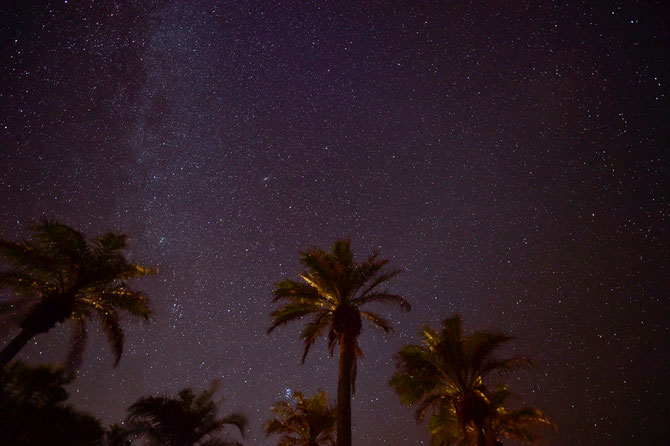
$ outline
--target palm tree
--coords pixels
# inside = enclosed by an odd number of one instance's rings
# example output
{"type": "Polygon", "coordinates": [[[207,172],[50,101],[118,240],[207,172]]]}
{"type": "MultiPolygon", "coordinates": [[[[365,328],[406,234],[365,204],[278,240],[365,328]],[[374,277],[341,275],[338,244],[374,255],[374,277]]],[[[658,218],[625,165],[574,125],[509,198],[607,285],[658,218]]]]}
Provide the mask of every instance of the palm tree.
{"type": "Polygon", "coordinates": [[[484,380],[495,372],[502,373],[531,364],[527,358],[519,357],[499,359],[494,356],[496,350],[514,338],[498,332],[479,331],[466,336],[463,332],[461,317],[457,315],[443,321],[441,331],[425,326],[421,331],[423,345],[407,345],[396,354],[397,372],[389,382],[405,405],[419,404],[415,414],[418,422],[422,421],[431,408],[434,414],[428,425],[432,435],[439,433],[445,444],[452,444],[457,440],[467,440],[465,444],[484,446],[495,444],[495,440],[487,430],[485,425],[488,407],[487,389],[484,380]]]}
{"type": "Polygon", "coordinates": [[[143,397],[137,400],[127,411],[128,433],[144,438],[148,441],[147,446],[224,446],[237,445],[240,443],[219,437],[226,425],[235,425],[242,434],[247,421],[244,415],[235,413],[222,418],[217,418],[218,402],[211,400],[217,389],[216,382],[209,388],[196,395],[191,388],[182,389],[175,398],[165,396],[143,397]]]}
{"type": "Polygon", "coordinates": [[[297,401],[295,407],[284,401],[278,402],[272,409],[278,417],[267,422],[265,426],[266,437],[272,435],[281,435],[278,446],[335,446],[334,435],[336,428],[336,417],[335,408],[328,405],[326,394],[322,389],[313,396],[306,399],[300,391],[292,394],[297,401]]]}
{"type": "Polygon", "coordinates": [[[25,310],[19,316],[20,333],[0,351],[0,370],[36,335],[47,332],[57,325],[70,320],[75,325],[68,362],[73,368],[80,364],[87,337],[87,325],[94,315],[98,317],[111,345],[116,367],[122,354],[124,337],[118,309],[147,320],[150,314],[148,299],[142,292],[130,288],[125,281],[150,274],[151,270],[128,261],[121,253],[126,247],[126,236],[112,233],[105,234],[88,243],[82,234],[63,224],[45,219],[32,226],[33,235],[31,240],[21,241],[0,240],[0,253],[14,269],[0,273],[0,285],[13,289],[19,300],[4,305],[25,310]]]}
{"type": "Polygon", "coordinates": [[[362,330],[362,317],[387,333],[393,331],[390,322],[377,314],[360,309],[368,303],[392,303],[409,312],[411,305],[399,296],[378,290],[378,287],[397,275],[399,271],[384,271],[388,259],[378,259],[377,254],[373,254],[360,264],[355,263],[349,240],[336,240],[330,253],[318,248],[312,248],[302,252],[300,262],[307,270],[300,275],[301,281],[285,280],[276,284],[273,292],[275,301],[284,300],[288,302],[271,313],[273,322],[267,333],[280,326],[306,316],[312,317],[300,334],[305,346],[302,359],[303,363],[310,348],[323,333],[328,331],[328,346],[332,357],[336,343],[340,347],[337,404],[337,446],[351,446],[351,393],[355,391],[355,380],[357,359],[362,353],[358,344],[358,337],[362,330]]]}

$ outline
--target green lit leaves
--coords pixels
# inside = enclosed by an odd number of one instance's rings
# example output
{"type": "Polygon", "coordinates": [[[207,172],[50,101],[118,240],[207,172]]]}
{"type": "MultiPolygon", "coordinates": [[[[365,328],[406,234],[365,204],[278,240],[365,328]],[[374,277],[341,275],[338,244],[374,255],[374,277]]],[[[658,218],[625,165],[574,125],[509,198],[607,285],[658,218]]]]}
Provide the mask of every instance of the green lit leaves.
{"type": "MultiPolygon", "coordinates": [[[[30,227],[33,233],[30,240],[17,242],[0,239],[0,255],[6,259],[13,269],[0,273],[0,286],[11,289],[21,301],[30,305],[12,305],[16,308],[26,308],[23,312],[17,313],[19,325],[31,336],[47,331],[57,324],[72,318],[75,324],[73,343],[76,347],[70,355],[69,364],[73,365],[80,362],[82,349],[86,339],[84,335],[87,320],[94,316],[98,318],[108,337],[117,365],[121,355],[123,344],[123,332],[118,311],[122,310],[133,316],[147,320],[151,313],[148,297],[142,292],[131,288],[125,281],[151,274],[156,271],[127,260],[121,251],[126,248],[127,237],[121,234],[107,233],[88,242],[83,234],[61,223],[44,219],[30,227]]],[[[3,362],[10,359],[3,356],[3,362]]]]}

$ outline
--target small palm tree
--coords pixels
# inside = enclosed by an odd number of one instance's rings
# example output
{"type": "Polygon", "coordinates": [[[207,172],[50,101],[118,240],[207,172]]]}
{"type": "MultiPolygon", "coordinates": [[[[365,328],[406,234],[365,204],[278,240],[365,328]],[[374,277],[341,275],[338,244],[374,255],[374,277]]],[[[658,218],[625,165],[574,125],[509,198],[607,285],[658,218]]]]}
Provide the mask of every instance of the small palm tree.
{"type": "Polygon", "coordinates": [[[467,336],[463,333],[461,316],[454,316],[443,321],[441,331],[425,326],[421,331],[423,345],[408,345],[402,348],[396,356],[398,372],[392,377],[390,383],[404,404],[419,404],[415,414],[418,422],[424,419],[430,409],[434,413],[428,425],[432,436],[439,435],[441,444],[452,444],[457,440],[467,440],[466,444],[486,445],[495,440],[485,427],[489,408],[485,379],[494,372],[501,373],[531,364],[527,358],[519,357],[499,359],[494,356],[496,350],[513,338],[502,333],[486,331],[478,331],[467,336]]]}
{"type": "Polygon", "coordinates": [[[329,349],[332,356],[337,343],[340,347],[337,405],[337,446],[351,446],[351,393],[355,391],[355,380],[357,359],[362,353],[358,344],[358,337],[362,331],[362,317],[387,333],[393,331],[390,322],[377,314],[360,309],[370,303],[393,303],[408,311],[412,308],[402,297],[378,289],[378,287],[397,275],[399,271],[384,271],[389,260],[379,259],[375,253],[359,264],[354,261],[349,240],[336,240],[330,253],[318,248],[312,248],[302,252],[300,261],[307,270],[301,274],[301,281],[287,280],[277,283],[273,293],[275,302],[282,300],[288,302],[271,313],[273,322],[268,331],[306,316],[311,318],[300,335],[304,343],[303,363],[311,346],[327,331],[329,349]]]}
{"type": "Polygon", "coordinates": [[[296,392],[292,395],[297,401],[294,407],[284,401],[278,402],[272,409],[278,417],[267,422],[265,426],[265,436],[276,435],[281,435],[278,446],[335,446],[336,417],[335,408],[328,405],[326,394],[322,389],[312,397],[305,398],[302,393],[296,392]]]}
{"type": "Polygon", "coordinates": [[[137,400],[128,410],[128,415],[126,420],[128,424],[128,434],[144,438],[148,441],[147,446],[226,446],[239,445],[238,442],[220,437],[226,425],[235,425],[243,436],[247,420],[244,415],[236,413],[217,419],[218,403],[212,400],[217,389],[216,382],[209,388],[196,395],[191,388],[182,389],[175,398],[166,396],[144,397],[137,400]]]}
{"type": "Polygon", "coordinates": [[[118,365],[123,349],[124,334],[120,322],[119,310],[144,319],[149,319],[150,311],[147,297],[140,291],[130,288],[125,281],[152,273],[150,269],[128,262],[121,252],[126,248],[126,236],[112,233],[105,234],[88,243],[82,234],[63,224],[46,220],[32,226],[34,234],[30,241],[16,241],[0,240],[0,253],[14,269],[0,273],[0,287],[12,288],[19,300],[9,305],[25,310],[19,316],[20,333],[0,351],[0,370],[37,334],[49,332],[56,325],[70,320],[75,325],[68,362],[73,368],[80,364],[87,337],[87,326],[92,317],[97,315],[111,345],[115,360],[114,365],[118,365]]]}

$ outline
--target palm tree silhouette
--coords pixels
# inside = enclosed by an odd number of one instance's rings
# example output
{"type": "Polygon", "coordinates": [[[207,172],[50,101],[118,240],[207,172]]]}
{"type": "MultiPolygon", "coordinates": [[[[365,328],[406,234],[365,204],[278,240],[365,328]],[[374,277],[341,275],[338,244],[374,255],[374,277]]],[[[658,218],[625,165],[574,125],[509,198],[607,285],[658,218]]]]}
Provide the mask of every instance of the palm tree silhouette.
{"type": "Polygon", "coordinates": [[[74,374],[66,372],[64,368],[47,365],[29,365],[19,361],[14,361],[0,371],[0,443],[4,446],[31,446],[54,445],[87,446],[100,444],[104,431],[99,420],[90,414],[75,409],[69,400],[69,396],[65,387],[73,382],[74,374]]]}
{"type": "Polygon", "coordinates": [[[522,357],[499,359],[494,356],[496,350],[514,338],[498,332],[479,331],[466,336],[463,332],[461,316],[456,315],[443,321],[440,331],[424,325],[421,331],[423,345],[407,345],[396,354],[397,372],[389,382],[405,405],[419,404],[415,413],[418,423],[424,419],[429,410],[434,411],[428,426],[431,436],[441,439],[434,444],[452,444],[458,440],[465,444],[484,446],[495,445],[495,435],[486,425],[491,408],[484,380],[494,372],[500,373],[530,365],[530,360],[522,357]]]}
{"type": "Polygon", "coordinates": [[[21,241],[0,240],[0,253],[14,268],[0,274],[0,287],[5,286],[12,289],[18,297],[17,306],[28,309],[19,316],[20,333],[0,351],[0,370],[36,335],[48,332],[56,325],[70,320],[75,323],[68,363],[73,367],[80,365],[87,338],[87,325],[94,315],[98,318],[112,348],[116,367],[122,354],[124,335],[120,322],[119,310],[144,319],[149,319],[150,311],[147,297],[142,292],[130,288],[125,281],[152,273],[150,269],[127,261],[121,251],[126,248],[126,236],[112,233],[105,234],[88,243],[82,234],[63,224],[45,219],[32,226],[33,235],[31,240],[21,241]]]}
{"type": "Polygon", "coordinates": [[[147,446],[225,446],[240,445],[235,441],[220,437],[226,425],[235,425],[243,436],[247,420],[244,415],[236,413],[217,419],[218,403],[212,400],[217,388],[214,382],[210,388],[196,394],[189,388],[181,390],[176,397],[161,396],[143,397],[137,400],[128,410],[128,415],[126,420],[128,424],[128,434],[144,438],[148,441],[147,446]]]}
{"type": "Polygon", "coordinates": [[[278,402],[272,409],[278,417],[267,422],[265,426],[265,436],[276,435],[281,435],[277,446],[335,446],[336,415],[335,408],[328,405],[326,394],[322,389],[313,396],[306,399],[301,392],[295,392],[293,395],[296,400],[295,408],[285,401],[278,402]]]}
{"type": "Polygon", "coordinates": [[[358,337],[362,330],[362,317],[387,333],[393,331],[390,322],[377,314],[360,309],[368,303],[393,303],[408,311],[412,308],[402,297],[383,291],[378,291],[378,287],[397,275],[399,270],[384,271],[388,259],[378,259],[377,254],[373,254],[360,264],[355,263],[349,240],[336,240],[330,253],[318,248],[312,248],[302,252],[300,262],[307,270],[301,274],[301,281],[287,280],[277,283],[273,291],[274,301],[285,300],[286,304],[272,312],[273,322],[267,333],[279,326],[310,315],[311,320],[305,327],[300,336],[305,345],[302,362],[315,341],[327,330],[329,351],[333,355],[336,344],[340,346],[337,404],[337,446],[351,446],[351,393],[355,391],[355,382],[357,358],[362,354],[358,344],[358,337]]]}

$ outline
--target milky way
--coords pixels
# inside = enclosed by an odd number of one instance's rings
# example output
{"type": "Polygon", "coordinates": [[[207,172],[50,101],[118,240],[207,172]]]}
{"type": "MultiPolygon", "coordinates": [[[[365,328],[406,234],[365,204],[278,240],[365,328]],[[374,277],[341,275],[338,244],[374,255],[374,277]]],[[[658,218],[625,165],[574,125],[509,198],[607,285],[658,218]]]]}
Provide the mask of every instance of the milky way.
{"type": "MultiPolygon", "coordinates": [[[[396,350],[417,339],[420,326],[460,312],[469,331],[492,326],[515,335],[512,352],[531,356],[536,367],[506,377],[521,403],[541,407],[560,428],[549,436],[548,444],[662,444],[667,438],[669,354],[668,211],[668,2],[603,2],[591,7],[562,2],[493,2],[466,7],[464,2],[255,2],[175,1],[19,2],[3,7],[0,79],[0,238],[27,237],[26,225],[42,216],[57,219],[92,236],[111,230],[130,235],[129,257],[160,270],[158,275],[135,284],[150,295],[155,311],[151,324],[128,323],[125,351],[119,368],[112,368],[112,357],[101,333],[92,333],[82,369],[71,390],[74,404],[97,415],[104,423],[118,422],[138,396],[207,387],[214,378],[221,381],[222,412],[243,411],[251,420],[247,444],[270,445],[261,432],[272,404],[295,390],[310,394],[323,387],[334,399],[338,365],[321,342],[301,366],[300,326],[283,327],[267,336],[273,282],[299,274],[298,251],[313,245],[328,248],[335,238],[350,237],[359,259],[376,250],[404,271],[389,287],[414,305],[409,315],[380,308],[396,325],[392,337],[364,328],[358,390],[353,401],[354,445],[428,445],[428,435],[388,386],[396,350]]],[[[20,356],[33,362],[62,360],[70,331],[62,327],[38,338],[20,356]]],[[[9,339],[16,328],[4,324],[0,340],[9,339]]]]}

